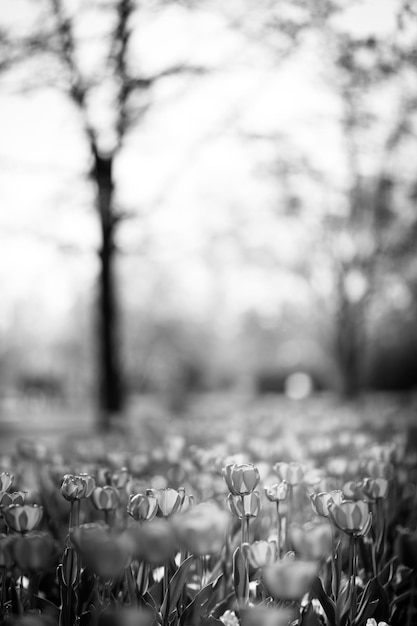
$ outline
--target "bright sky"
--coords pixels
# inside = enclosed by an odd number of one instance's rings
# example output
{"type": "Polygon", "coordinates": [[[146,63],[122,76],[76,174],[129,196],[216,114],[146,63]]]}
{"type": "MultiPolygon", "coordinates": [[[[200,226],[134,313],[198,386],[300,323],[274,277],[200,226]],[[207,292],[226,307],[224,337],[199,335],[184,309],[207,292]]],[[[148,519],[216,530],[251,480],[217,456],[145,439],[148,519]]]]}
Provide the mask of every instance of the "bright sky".
{"type": "MultiPolygon", "coordinates": [[[[151,296],[162,275],[169,282],[172,305],[201,313],[220,300],[231,316],[252,307],[273,311],[291,291],[303,300],[307,285],[296,285],[286,271],[242,263],[227,242],[214,248],[208,244],[210,236],[220,237],[236,228],[236,223],[245,224],[244,235],[250,247],[268,249],[286,266],[295,262],[300,251],[305,249],[305,225],[270,217],[279,199],[274,181],[263,173],[283,153],[302,151],[319,170],[329,173],[336,185],[345,183],[345,159],[337,123],[341,109],[329,83],[324,83],[322,62],[312,43],[278,68],[265,48],[231,30],[221,12],[210,9],[188,11],[180,5],[144,15],[134,53],[149,73],[184,60],[216,68],[206,76],[163,80],[153,92],[154,102],[143,123],[130,134],[116,167],[117,203],[138,215],[121,227],[119,246],[130,254],[120,262],[130,289],[126,299],[138,302],[151,296]],[[276,141],[245,139],[245,134],[277,135],[276,141]],[[148,245],[145,261],[142,251],[148,245]]],[[[45,325],[59,324],[78,299],[89,298],[97,267],[94,252],[98,242],[96,222],[92,207],[92,190],[84,178],[88,156],[75,109],[56,88],[23,91],[12,76],[0,78],[0,205],[0,286],[2,297],[0,328],[7,328],[14,318],[29,320],[35,306],[38,320],[43,315],[45,325]]],[[[392,1],[364,0],[353,5],[343,25],[359,29],[358,34],[384,34],[392,28],[392,1]]],[[[30,17],[26,0],[8,0],[4,2],[0,21],[24,33],[30,17]]],[[[312,199],[311,224],[315,223],[316,207],[336,203],[331,191],[324,197],[312,199]]],[[[89,42],[89,71],[94,72],[97,49],[89,42]]],[[[107,118],[100,100],[94,111],[94,122],[107,118]]],[[[82,27],[91,35],[102,26],[91,20],[82,27]]]]}

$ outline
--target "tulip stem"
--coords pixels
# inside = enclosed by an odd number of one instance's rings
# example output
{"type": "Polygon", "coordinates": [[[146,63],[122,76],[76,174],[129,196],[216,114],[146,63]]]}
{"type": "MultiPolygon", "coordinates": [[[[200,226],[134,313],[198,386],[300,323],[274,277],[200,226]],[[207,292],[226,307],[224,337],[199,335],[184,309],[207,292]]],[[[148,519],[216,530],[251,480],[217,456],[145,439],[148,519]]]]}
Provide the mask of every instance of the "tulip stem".
{"type": "Polygon", "coordinates": [[[245,524],[244,505],[244,496],[240,496],[241,500],[241,509],[242,507],[241,516],[241,546],[245,541],[245,524]]]}
{"type": "Polygon", "coordinates": [[[356,616],[357,607],[356,586],[356,577],[357,555],[357,550],[356,537],[352,536],[350,542],[350,553],[351,561],[350,566],[351,572],[351,610],[350,617],[352,624],[356,616]]]}
{"type": "Polygon", "coordinates": [[[277,547],[278,559],[282,558],[281,557],[281,518],[279,508],[279,501],[276,502],[276,507],[277,527],[277,547]]]}
{"type": "Polygon", "coordinates": [[[286,531],[286,548],[289,552],[292,548],[292,544],[290,534],[290,525],[292,520],[293,502],[293,486],[288,484],[288,495],[287,508],[286,531]]]}

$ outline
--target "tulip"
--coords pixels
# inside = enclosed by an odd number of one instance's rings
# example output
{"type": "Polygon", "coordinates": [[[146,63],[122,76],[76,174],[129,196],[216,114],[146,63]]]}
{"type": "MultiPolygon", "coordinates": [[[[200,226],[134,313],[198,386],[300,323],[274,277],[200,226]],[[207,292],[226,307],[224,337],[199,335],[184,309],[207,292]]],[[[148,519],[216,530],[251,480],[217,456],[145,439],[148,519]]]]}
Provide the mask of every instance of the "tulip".
{"type": "Polygon", "coordinates": [[[277,601],[300,601],[308,591],[313,581],[317,575],[317,563],[309,561],[293,560],[291,561],[283,561],[277,562],[273,565],[264,569],[263,574],[263,579],[268,593],[277,601]]]}
{"type": "Polygon", "coordinates": [[[157,500],[158,504],[158,508],[157,515],[160,517],[168,518],[179,510],[181,506],[181,494],[177,490],[170,488],[164,488],[160,489],[151,489],[147,490],[147,495],[154,496],[157,500]]]}
{"type": "Polygon", "coordinates": [[[245,496],[251,494],[255,489],[259,482],[260,478],[258,469],[252,464],[230,464],[223,468],[223,477],[231,494],[238,496],[245,496]]]}
{"type": "Polygon", "coordinates": [[[371,526],[372,520],[372,515],[369,509],[368,503],[364,501],[356,501],[346,500],[338,504],[331,502],[328,507],[329,517],[335,526],[347,534],[356,538],[366,535],[371,526]]]}
{"type": "Polygon", "coordinates": [[[107,511],[115,510],[117,508],[120,498],[119,493],[116,487],[105,485],[107,486],[101,487],[96,487],[93,491],[91,495],[91,500],[93,504],[98,510],[107,511]]]}
{"type": "Polygon", "coordinates": [[[43,508],[37,505],[23,504],[25,505],[13,504],[3,508],[3,514],[6,524],[13,530],[23,534],[36,528],[42,519],[43,513],[43,508]]]}
{"type": "Polygon", "coordinates": [[[24,504],[26,492],[20,491],[10,493],[4,492],[0,492],[0,506],[9,506],[12,504],[17,504],[22,505],[24,504]]]}
{"type": "Polygon", "coordinates": [[[276,473],[281,480],[284,481],[291,487],[295,486],[301,483],[304,477],[305,472],[303,466],[296,462],[287,463],[283,462],[279,462],[274,465],[273,468],[276,473]]]}
{"type": "Polygon", "coordinates": [[[135,494],[137,495],[131,495],[127,507],[127,513],[137,521],[152,520],[156,516],[158,509],[158,500],[155,496],[151,495],[135,494]]]}
{"type": "Polygon", "coordinates": [[[259,492],[255,491],[239,498],[231,494],[228,495],[227,501],[229,509],[232,513],[234,515],[240,519],[245,518],[247,519],[257,517],[260,510],[260,496],[259,492]]]}
{"type": "Polygon", "coordinates": [[[196,506],[177,518],[174,526],[179,541],[187,551],[196,556],[212,555],[220,552],[224,544],[228,525],[228,517],[226,513],[220,509],[216,504],[204,503],[196,506]]]}
{"type": "Polygon", "coordinates": [[[54,548],[54,542],[51,536],[45,532],[38,531],[31,534],[15,537],[13,544],[13,553],[15,562],[21,571],[33,573],[47,569],[50,563],[54,548]]]}
{"type": "Polygon", "coordinates": [[[244,555],[248,563],[256,570],[273,564],[278,559],[278,551],[276,541],[256,541],[252,544],[244,543],[242,549],[244,555]]]}
{"type": "Polygon", "coordinates": [[[330,492],[324,492],[317,494],[311,494],[310,497],[311,502],[314,512],[323,517],[329,517],[329,507],[331,503],[340,504],[343,500],[343,492],[339,490],[334,490],[330,492]]]}
{"type": "Polygon", "coordinates": [[[288,484],[284,481],[270,486],[265,486],[265,494],[268,499],[272,502],[279,502],[285,500],[287,496],[288,492],[288,484]]]}
{"type": "Polygon", "coordinates": [[[111,480],[111,484],[118,489],[124,489],[129,481],[130,479],[130,475],[128,469],[125,467],[121,467],[121,468],[112,473],[111,480]]]}
{"type": "Polygon", "coordinates": [[[89,567],[96,575],[104,581],[114,580],[120,576],[129,562],[129,554],[130,546],[127,535],[115,535],[110,533],[108,526],[103,526],[99,524],[84,524],[75,529],[72,534],[72,541],[85,566],[89,567]]]}
{"type": "Polygon", "coordinates": [[[310,560],[319,560],[326,557],[331,553],[333,540],[331,528],[328,523],[323,520],[316,523],[307,523],[303,525],[299,525],[293,524],[290,529],[291,543],[296,553],[301,559],[310,560]]]}
{"type": "Polygon", "coordinates": [[[156,566],[165,564],[177,550],[177,546],[176,539],[173,527],[169,520],[161,518],[155,518],[151,524],[136,525],[128,529],[129,535],[132,542],[131,551],[135,558],[156,566]]]}
{"type": "Polygon", "coordinates": [[[14,479],[14,475],[6,472],[2,472],[1,474],[0,472],[0,491],[2,492],[6,492],[10,488],[12,484],[14,479]]]}
{"type": "Polygon", "coordinates": [[[371,459],[367,462],[366,467],[366,474],[374,478],[383,478],[387,480],[390,480],[394,478],[394,467],[391,462],[385,461],[380,461],[371,459]]]}
{"type": "Polygon", "coordinates": [[[65,499],[71,502],[77,501],[84,498],[88,498],[92,493],[95,487],[95,481],[90,475],[86,474],[74,475],[70,474],[66,474],[63,479],[61,487],[61,493],[65,499]]]}
{"type": "Polygon", "coordinates": [[[362,482],[362,491],[365,496],[370,500],[376,501],[382,499],[386,498],[388,491],[389,483],[387,479],[381,478],[365,478],[362,482]]]}

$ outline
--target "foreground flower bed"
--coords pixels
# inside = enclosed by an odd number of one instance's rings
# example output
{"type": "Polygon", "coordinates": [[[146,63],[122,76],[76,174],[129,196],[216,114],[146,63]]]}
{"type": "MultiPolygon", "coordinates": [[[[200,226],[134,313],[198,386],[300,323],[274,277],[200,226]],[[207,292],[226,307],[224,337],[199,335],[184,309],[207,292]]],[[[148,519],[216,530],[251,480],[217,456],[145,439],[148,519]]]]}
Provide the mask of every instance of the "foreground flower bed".
{"type": "Polygon", "coordinates": [[[244,442],[235,434],[219,444],[208,446],[188,445],[183,436],[161,438],[161,445],[146,448],[140,440],[79,442],[74,450],[49,450],[36,442],[24,441],[10,457],[3,457],[0,479],[1,528],[0,543],[0,621],[5,624],[118,625],[233,626],[283,626],[287,625],[373,626],[384,622],[394,626],[410,626],[417,623],[417,455],[405,436],[385,437],[356,423],[345,429],[316,424],[297,433],[273,433],[264,420],[255,435],[244,442]]]}

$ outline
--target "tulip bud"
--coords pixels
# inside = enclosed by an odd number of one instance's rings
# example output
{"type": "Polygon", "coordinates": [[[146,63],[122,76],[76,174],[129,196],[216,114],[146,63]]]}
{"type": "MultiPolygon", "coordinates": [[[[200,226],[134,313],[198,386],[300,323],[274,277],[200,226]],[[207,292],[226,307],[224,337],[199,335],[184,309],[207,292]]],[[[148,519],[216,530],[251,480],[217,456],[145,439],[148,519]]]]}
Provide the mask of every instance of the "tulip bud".
{"type": "Polygon", "coordinates": [[[17,504],[22,505],[24,504],[26,492],[20,491],[10,493],[4,492],[0,492],[0,506],[9,506],[12,504],[17,504]]]}
{"type": "Polygon", "coordinates": [[[43,514],[43,508],[37,505],[23,504],[25,505],[14,504],[3,508],[3,514],[6,524],[13,530],[17,532],[24,533],[35,529],[41,521],[43,514]]]}
{"type": "Polygon", "coordinates": [[[287,482],[283,481],[270,486],[265,486],[265,494],[268,500],[272,502],[277,502],[285,500],[287,496],[288,492],[288,487],[287,482]]]}
{"type": "Polygon", "coordinates": [[[304,469],[302,465],[296,462],[287,463],[279,462],[274,465],[273,469],[279,477],[281,481],[285,481],[289,486],[295,486],[301,483],[304,477],[304,469]]]}
{"type": "Polygon", "coordinates": [[[151,495],[135,494],[137,495],[131,495],[127,507],[127,513],[137,521],[141,521],[145,520],[150,521],[156,516],[158,509],[158,501],[155,496],[151,495]]]}
{"type": "Polygon", "coordinates": [[[256,541],[252,544],[244,543],[242,546],[242,551],[247,561],[253,569],[259,569],[273,564],[277,560],[278,556],[277,545],[275,541],[256,541]]]}
{"type": "Polygon", "coordinates": [[[72,587],[76,584],[78,575],[78,559],[77,552],[71,547],[67,547],[64,551],[63,557],[62,568],[61,572],[64,585],[68,587],[72,587]]]}
{"type": "Polygon", "coordinates": [[[257,468],[252,464],[230,464],[223,468],[223,477],[231,494],[243,496],[252,493],[258,484],[260,479],[259,472],[257,468]]]}
{"type": "Polygon", "coordinates": [[[91,495],[91,500],[94,506],[99,510],[107,511],[114,510],[117,508],[120,498],[119,493],[116,487],[111,486],[107,486],[101,487],[96,487],[93,491],[91,495]]]}
{"type": "Polygon", "coordinates": [[[14,475],[6,472],[2,472],[1,474],[0,472],[0,491],[2,492],[6,492],[10,488],[12,484],[14,479],[14,475]]]}
{"type": "Polygon", "coordinates": [[[354,501],[346,500],[339,504],[331,503],[328,508],[329,512],[329,517],[335,526],[347,534],[356,537],[365,536],[370,529],[372,521],[372,514],[369,510],[369,506],[367,502],[361,501],[354,501]]]}
{"type": "Polygon", "coordinates": [[[46,532],[37,531],[31,534],[15,537],[13,544],[13,552],[15,561],[20,570],[26,572],[35,572],[42,571],[48,568],[53,553],[54,545],[52,537],[46,532]]]}
{"type": "Polygon", "coordinates": [[[255,491],[247,495],[239,497],[229,494],[227,500],[228,507],[231,512],[240,519],[245,518],[257,517],[260,510],[260,496],[259,492],[255,491]]]}

